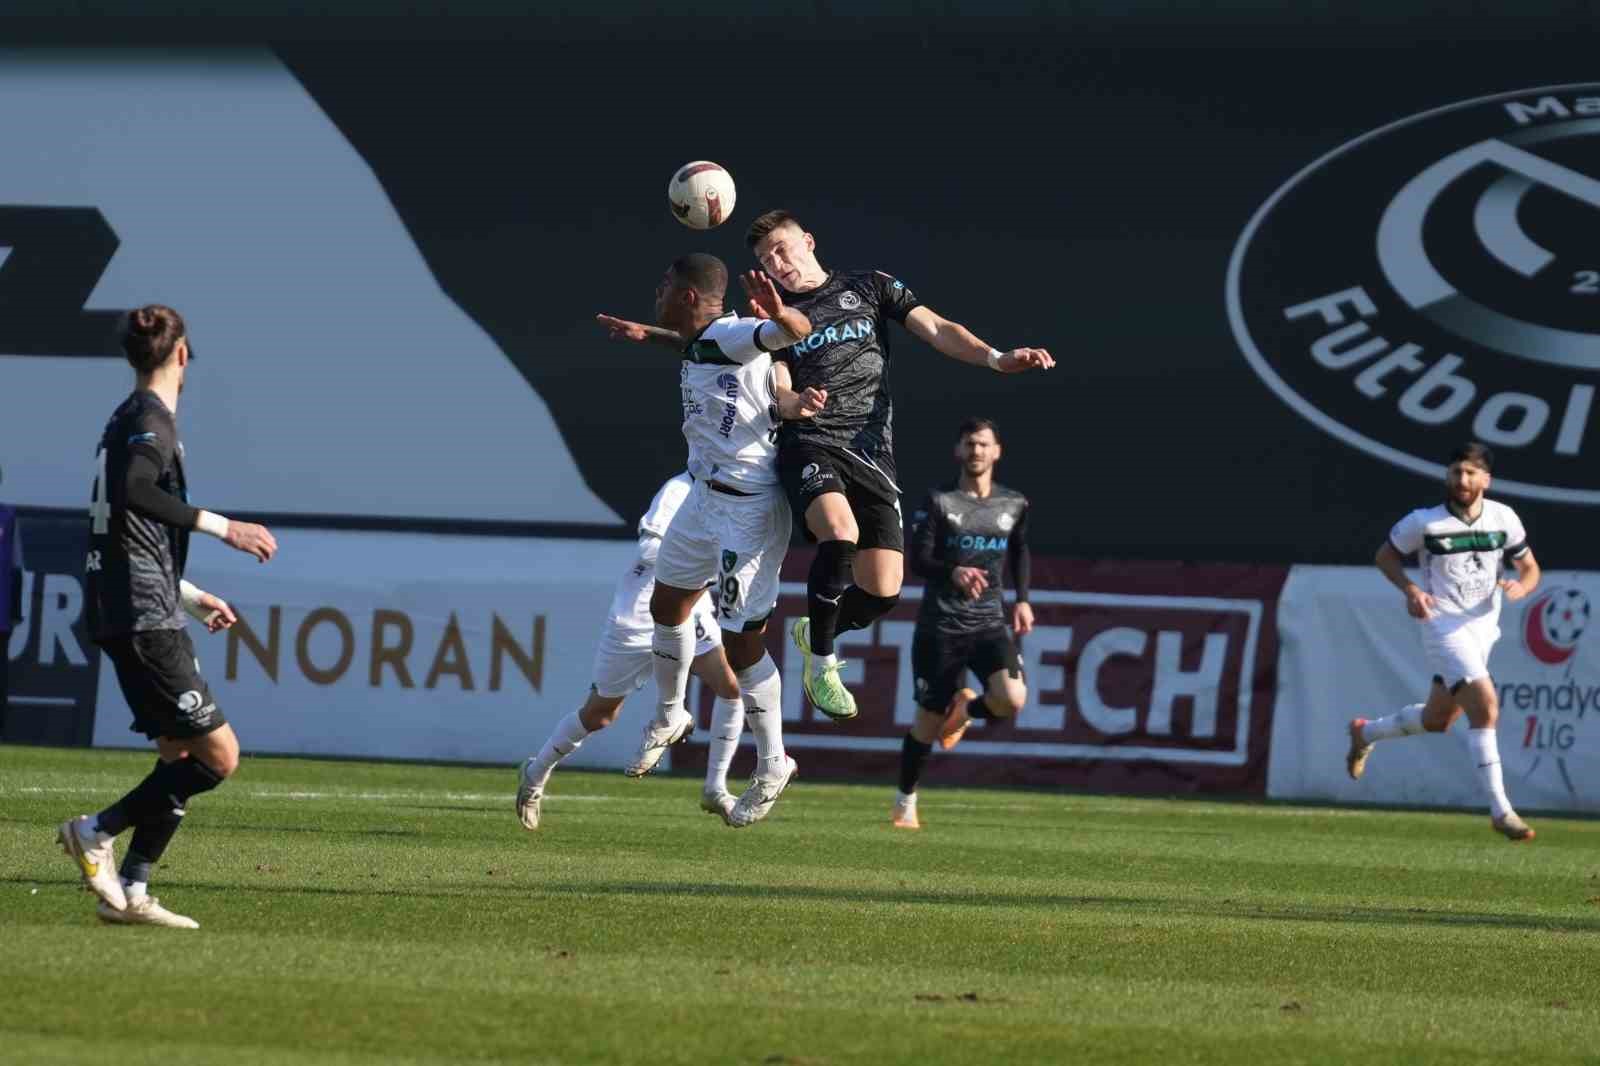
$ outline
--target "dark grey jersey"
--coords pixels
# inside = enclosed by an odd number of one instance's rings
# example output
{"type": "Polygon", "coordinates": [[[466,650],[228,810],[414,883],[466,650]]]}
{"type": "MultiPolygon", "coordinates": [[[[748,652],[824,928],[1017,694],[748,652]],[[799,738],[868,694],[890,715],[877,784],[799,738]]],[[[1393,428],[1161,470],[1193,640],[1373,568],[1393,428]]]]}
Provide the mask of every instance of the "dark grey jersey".
{"type": "Polygon", "coordinates": [[[101,641],[131,632],[181,628],[186,624],[178,594],[187,553],[190,532],[131,511],[126,500],[129,465],[137,454],[148,459],[156,471],[155,488],[186,502],[187,489],[175,416],[154,392],[137,389],[117,408],[106,425],[98,450],[90,510],[90,533],[86,572],[87,617],[91,639],[101,641]]]}
{"type": "Polygon", "coordinates": [[[826,408],[814,418],[785,422],[780,430],[780,447],[797,441],[859,451],[892,471],[892,408],[888,374],[890,347],[887,326],[890,321],[902,323],[920,302],[902,282],[878,271],[832,272],[820,287],[804,294],[783,293],[786,302],[806,313],[813,331],[798,343],[774,353],[774,359],[789,364],[795,390],[813,387],[829,391],[826,408]]]}
{"type": "Polygon", "coordinates": [[[926,580],[918,625],[934,625],[942,632],[970,632],[1007,625],[1001,586],[1009,562],[1017,602],[1027,601],[1031,565],[1025,539],[1029,505],[1025,495],[995,483],[988,497],[978,498],[953,485],[930,492],[912,519],[911,569],[926,580]],[[950,578],[956,567],[975,567],[988,573],[988,588],[976,599],[971,599],[950,578]]]}

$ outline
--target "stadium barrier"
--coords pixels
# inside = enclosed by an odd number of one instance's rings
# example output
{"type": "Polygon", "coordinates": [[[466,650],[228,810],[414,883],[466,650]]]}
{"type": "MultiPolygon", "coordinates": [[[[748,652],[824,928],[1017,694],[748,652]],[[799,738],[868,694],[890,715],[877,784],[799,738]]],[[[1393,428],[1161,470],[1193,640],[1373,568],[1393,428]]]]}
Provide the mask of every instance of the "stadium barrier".
{"type": "MultiPolygon", "coordinates": [[[[1284,799],[1478,808],[1484,804],[1468,755],[1465,720],[1458,721],[1444,737],[1423,737],[1380,743],[1361,782],[1349,780],[1344,763],[1350,718],[1383,716],[1425,698],[1431,680],[1417,627],[1395,592],[1373,568],[1295,566],[1284,589],[1278,610],[1281,644],[1278,703],[1271,745],[1268,796],[1284,799]]],[[[1501,700],[1498,740],[1508,793],[1521,810],[1600,811],[1600,649],[1585,629],[1592,599],[1600,595],[1600,573],[1547,572],[1533,596],[1505,607],[1490,666],[1501,700]]]]}

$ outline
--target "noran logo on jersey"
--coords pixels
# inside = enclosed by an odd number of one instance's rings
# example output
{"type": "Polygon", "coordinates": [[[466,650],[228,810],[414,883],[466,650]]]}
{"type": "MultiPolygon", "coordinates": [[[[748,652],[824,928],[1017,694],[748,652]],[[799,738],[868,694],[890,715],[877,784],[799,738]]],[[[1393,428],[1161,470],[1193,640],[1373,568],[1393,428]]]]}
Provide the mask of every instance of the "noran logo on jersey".
{"type": "Polygon", "coordinates": [[[1600,433],[1590,433],[1600,356],[1600,84],[1582,84],[1499,95],[1455,104],[1393,123],[1339,147],[1290,179],[1250,220],[1230,261],[1225,295],[1234,336],[1256,373],[1293,410],[1343,442],[1395,465],[1432,477],[1443,477],[1443,451],[1462,438],[1482,439],[1501,453],[1495,489],[1515,496],[1600,505],[1600,433]]]}

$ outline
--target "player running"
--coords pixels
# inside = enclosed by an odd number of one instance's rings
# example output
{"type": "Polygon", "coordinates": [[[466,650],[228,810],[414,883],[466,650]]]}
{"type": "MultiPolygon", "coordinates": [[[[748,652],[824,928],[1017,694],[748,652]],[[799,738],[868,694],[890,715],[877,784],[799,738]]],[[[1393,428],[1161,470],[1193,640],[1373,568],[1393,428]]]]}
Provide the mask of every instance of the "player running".
{"type": "Polygon", "coordinates": [[[725,818],[737,828],[764,818],[797,770],[782,743],[780,675],[761,638],[778,596],[779,571],[793,522],[774,467],[776,431],[781,419],[812,417],[827,400],[822,391],[791,392],[786,375],[775,370],[771,353],[811,332],[806,315],[785,306],[771,280],[753,271],[742,279],[752,305],[762,317],[744,318],[723,309],[728,274],[724,263],[713,256],[698,253],[681,257],[668,268],[656,291],[654,327],[601,315],[613,338],[666,344],[680,353],[683,424],[694,486],[661,539],[650,606],[655,625],[652,648],[659,699],[656,716],[646,728],[637,757],[624,771],[634,777],[651,771],[668,748],[692,731],[693,718],[682,705],[694,642],[689,619],[695,602],[710,587],[728,661],[738,679],[747,720],[756,743],[757,769],[751,783],[725,818]]]}
{"type": "MultiPolygon", "coordinates": [[[[588,736],[612,724],[623,702],[651,676],[653,623],[648,609],[655,582],[655,566],[662,536],[694,485],[688,474],[681,474],[662,484],[638,526],[638,557],[619,580],[596,653],[590,694],[582,708],[563,717],[539,752],[524,761],[515,805],[524,827],[532,831],[540,826],[542,801],[549,778],[558,763],[578,749],[588,736]]],[[[716,693],[702,808],[727,818],[735,802],[727,790],[727,773],[735,754],[746,714],[737,683],[723,655],[720,631],[709,595],[703,595],[693,604],[692,619],[695,643],[692,671],[716,693]]]]}
{"type": "Polygon", "coordinates": [[[194,647],[186,630],[185,611],[215,633],[237,620],[229,604],[183,580],[191,529],[207,533],[265,562],[276,554],[276,541],[266,528],[194,508],[188,502],[183,450],[175,416],[192,352],[183,319],[171,308],[152,304],[129,313],[122,343],[137,384],[108,420],[96,454],[86,572],[87,622],[91,637],[111,661],[134,718],[131,729],[155,740],[160,758],[151,772],[127,794],[97,815],[68,820],[59,827],[57,839],[99,899],[97,915],[106,922],[198,929],[195,920],[166,910],[147,890],[150,874],[181,825],[191,799],[218,786],[238,768],[239,743],[200,674],[194,647]],[[134,833],[117,878],[114,838],[131,827],[134,833]]]}
{"type": "Polygon", "coordinates": [[[1534,839],[1536,833],[1514,811],[1505,791],[1497,742],[1498,698],[1488,667],[1489,653],[1500,634],[1498,621],[1502,600],[1517,601],[1535,591],[1541,571],[1528,545],[1523,523],[1509,506],[1484,498],[1491,482],[1492,452],[1482,444],[1469,441],[1450,454],[1444,504],[1412,511],[1398,522],[1376,554],[1376,564],[1385,577],[1403,593],[1409,615],[1420,620],[1424,650],[1434,676],[1426,703],[1409,705],[1392,715],[1371,721],[1357,717],[1350,722],[1347,770],[1353,779],[1361,778],[1375,742],[1428,732],[1441,733],[1464,711],[1469,724],[1468,742],[1479,780],[1488,796],[1493,828],[1514,842],[1534,839]],[[1403,565],[1409,556],[1418,556],[1423,580],[1421,587],[1408,578],[1403,565]],[[1507,560],[1516,568],[1516,580],[1503,577],[1507,560]]]}
{"type": "Polygon", "coordinates": [[[958,743],[973,719],[1012,718],[1022,709],[1027,695],[1019,653],[1011,633],[1023,636],[1033,629],[1033,612],[1028,602],[1031,560],[1026,538],[1029,503],[1024,495],[993,481],[993,470],[1003,451],[994,422],[976,417],[959,426],[955,455],[961,471],[955,483],[929,493],[913,520],[911,569],[926,582],[911,650],[918,714],[902,745],[899,793],[892,812],[892,824],[897,828],[919,829],[916,788],[934,742],[947,751],[958,743]],[[1003,573],[1009,567],[1015,598],[1008,625],[1001,592],[1003,573]],[[969,669],[984,685],[983,697],[962,684],[969,669]]]}
{"type": "Polygon", "coordinates": [[[764,270],[782,287],[790,304],[807,314],[813,328],[798,342],[773,357],[790,365],[795,388],[815,387],[830,395],[828,409],[810,421],[786,423],[780,432],[779,473],[794,510],[803,515],[807,537],[819,546],[808,576],[808,617],[797,621],[791,633],[805,661],[804,686],[811,705],[834,719],[849,719],[857,713],[854,697],[841,681],[835,647],[836,634],[869,626],[894,607],[902,585],[904,538],[892,446],[891,396],[888,381],[888,322],[893,320],[949,358],[1007,373],[1054,367],[1054,359],[1043,348],[1019,348],[1002,353],[922,304],[902,282],[880,271],[826,271],[816,259],[814,238],[786,211],[774,210],[757,217],[747,232],[747,241],[764,270]]]}

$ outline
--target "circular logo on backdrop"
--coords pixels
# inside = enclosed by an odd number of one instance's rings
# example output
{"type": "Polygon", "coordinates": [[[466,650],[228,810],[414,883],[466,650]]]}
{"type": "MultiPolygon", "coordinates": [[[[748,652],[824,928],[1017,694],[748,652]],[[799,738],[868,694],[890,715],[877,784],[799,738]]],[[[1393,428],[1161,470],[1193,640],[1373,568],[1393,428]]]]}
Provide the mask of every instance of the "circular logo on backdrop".
{"type": "Polygon", "coordinates": [[[1398,466],[1441,479],[1449,448],[1471,437],[1498,451],[1495,489],[1511,495],[1600,505],[1600,429],[1590,432],[1600,378],[1600,83],[1514,92],[1465,102],[1404,119],[1341,146],[1295,175],[1251,218],[1230,260],[1225,291],[1230,321],[1239,348],[1270,389],[1295,411],[1342,442],[1398,466]]]}
{"type": "Polygon", "coordinates": [[[1527,607],[1523,634],[1525,646],[1533,657],[1548,665],[1558,665],[1567,661],[1573,655],[1589,620],[1591,607],[1587,595],[1577,588],[1563,588],[1542,594],[1527,607]]]}

